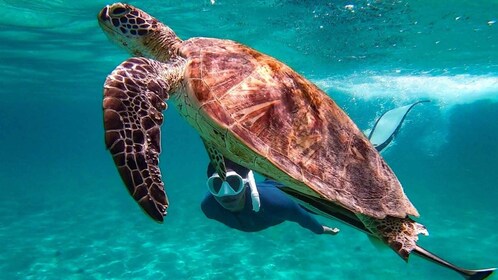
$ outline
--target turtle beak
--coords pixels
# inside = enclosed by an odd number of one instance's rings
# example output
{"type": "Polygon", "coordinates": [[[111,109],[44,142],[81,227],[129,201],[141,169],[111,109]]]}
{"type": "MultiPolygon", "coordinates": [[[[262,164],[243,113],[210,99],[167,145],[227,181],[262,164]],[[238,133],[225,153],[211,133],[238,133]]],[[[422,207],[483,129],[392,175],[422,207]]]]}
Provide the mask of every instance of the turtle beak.
{"type": "Polygon", "coordinates": [[[99,12],[98,17],[102,22],[108,21],[110,19],[108,15],[108,6],[105,7],[99,12]]]}

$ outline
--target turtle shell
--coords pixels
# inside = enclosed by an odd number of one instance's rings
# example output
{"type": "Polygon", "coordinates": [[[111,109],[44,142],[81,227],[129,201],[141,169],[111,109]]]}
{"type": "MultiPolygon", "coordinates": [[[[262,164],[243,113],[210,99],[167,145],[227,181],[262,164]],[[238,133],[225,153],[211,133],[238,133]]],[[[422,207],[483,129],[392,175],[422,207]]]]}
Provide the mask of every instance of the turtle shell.
{"type": "Polygon", "coordinates": [[[396,176],[380,155],[354,123],[325,92],[281,62],[241,44],[227,40],[200,38],[193,38],[184,42],[178,53],[186,59],[184,85],[188,110],[179,110],[200,133],[204,140],[214,145],[228,158],[303,193],[333,202],[351,211],[380,219],[390,216],[403,218],[409,215],[418,216],[418,212],[407,198],[396,176]]]}

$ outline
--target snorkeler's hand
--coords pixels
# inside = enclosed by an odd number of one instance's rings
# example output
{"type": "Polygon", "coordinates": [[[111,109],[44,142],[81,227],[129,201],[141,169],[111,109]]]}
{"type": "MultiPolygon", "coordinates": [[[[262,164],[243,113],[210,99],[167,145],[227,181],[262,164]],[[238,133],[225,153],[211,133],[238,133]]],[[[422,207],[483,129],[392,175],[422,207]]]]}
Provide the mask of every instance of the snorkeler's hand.
{"type": "Polygon", "coordinates": [[[323,226],[324,232],[324,234],[328,234],[335,235],[341,231],[337,228],[332,228],[325,226],[323,226]]]}

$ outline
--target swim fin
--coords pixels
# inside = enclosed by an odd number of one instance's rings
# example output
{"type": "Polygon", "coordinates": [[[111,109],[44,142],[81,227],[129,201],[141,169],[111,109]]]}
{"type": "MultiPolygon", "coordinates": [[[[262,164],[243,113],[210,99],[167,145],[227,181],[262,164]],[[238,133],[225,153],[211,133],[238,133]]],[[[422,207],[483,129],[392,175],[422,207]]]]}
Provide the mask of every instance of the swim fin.
{"type": "Polygon", "coordinates": [[[431,102],[428,100],[422,100],[409,105],[404,106],[393,109],[386,112],[377,120],[374,126],[368,136],[368,138],[375,148],[380,152],[388,146],[392,141],[398,132],[406,116],[411,109],[416,105],[425,102],[431,102]]]}
{"type": "Polygon", "coordinates": [[[417,246],[413,252],[423,258],[430,261],[442,266],[449,268],[457,272],[462,275],[465,279],[472,280],[478,280],[485,279],[493,273],[497,268],[492,268],[476,270],[465,269],[454,265],[442,259],[434,254],[419,246],[417,246]]]}

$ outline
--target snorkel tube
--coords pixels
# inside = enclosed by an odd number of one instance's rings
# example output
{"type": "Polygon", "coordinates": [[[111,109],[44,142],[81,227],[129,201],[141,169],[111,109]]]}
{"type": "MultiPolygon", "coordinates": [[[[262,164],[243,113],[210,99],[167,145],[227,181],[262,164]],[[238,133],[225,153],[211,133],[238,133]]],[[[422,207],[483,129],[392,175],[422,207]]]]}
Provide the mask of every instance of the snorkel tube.
{"type": "Polygon", "coordinates": [[[252,170],[251,169],[248,173],[247,178],[251,193],[252,209],[255,212],[259,212],[261,204],[258,190],[257,189],[255,180],[254,175],[252,170]]]}

